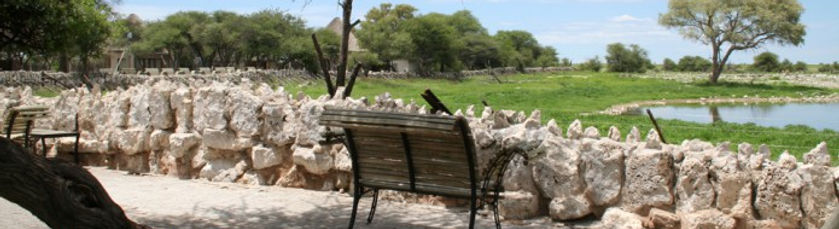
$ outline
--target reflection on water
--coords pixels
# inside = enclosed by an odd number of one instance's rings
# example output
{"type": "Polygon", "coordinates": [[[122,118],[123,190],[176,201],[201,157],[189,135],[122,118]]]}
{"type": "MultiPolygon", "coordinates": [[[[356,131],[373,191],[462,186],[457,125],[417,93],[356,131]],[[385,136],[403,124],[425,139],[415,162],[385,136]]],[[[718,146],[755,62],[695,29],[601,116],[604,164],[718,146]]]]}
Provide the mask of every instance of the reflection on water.
{"type": "Polygon", "coordinates": [[[642,114],[645,109],[650,109],[657,119],[675,119],[703,123],[708,123],[721,121],[737,123],[754,123],[761,126],[782,127],[789,125],[805,125],[817,129],[828,129],[839,131],[839,103],[817,104],[792,103],[788,104],[727,104],[705,105],[681,105],[650,107],[643,107],[628,114],[642,114]]]}

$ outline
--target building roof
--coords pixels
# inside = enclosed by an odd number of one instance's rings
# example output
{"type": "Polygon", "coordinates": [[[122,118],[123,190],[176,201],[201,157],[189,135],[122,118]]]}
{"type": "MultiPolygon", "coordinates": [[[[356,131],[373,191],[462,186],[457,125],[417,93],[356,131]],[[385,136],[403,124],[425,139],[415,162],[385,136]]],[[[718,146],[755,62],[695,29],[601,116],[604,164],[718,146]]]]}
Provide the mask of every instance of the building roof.
{"type": "MultiPolygon", "coordinates": [[[[340,18],[336,17],[326,26],[327,29],[336,33],[339,37],[342,36],[343,28],[343,22],[340,18]]],[[[364,51],[358,44],[357,38],[355,36],[353,31],[350,31],[348,43],[348,51],[353,52],[364,51]]]]}

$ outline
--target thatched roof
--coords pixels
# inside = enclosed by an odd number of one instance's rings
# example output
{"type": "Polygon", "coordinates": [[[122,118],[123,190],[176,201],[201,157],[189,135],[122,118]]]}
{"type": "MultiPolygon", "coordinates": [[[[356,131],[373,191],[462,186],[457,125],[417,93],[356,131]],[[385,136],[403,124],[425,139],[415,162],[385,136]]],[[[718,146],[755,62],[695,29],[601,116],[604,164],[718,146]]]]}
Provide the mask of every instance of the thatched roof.
{"type": "MultiPolygon", "coordinates": [[[[336,17],[325,27],[329,30],[334,32],[339,35],[339,38],[342,34],[343,28],[343,22],[340,18],[336,17]]],[[[355,37],[354,32],[351,31],[349,37],[349,42],[348,49],[350,52],[354,52],[363,51],[358,44],[357,38],[355,37]]]]}

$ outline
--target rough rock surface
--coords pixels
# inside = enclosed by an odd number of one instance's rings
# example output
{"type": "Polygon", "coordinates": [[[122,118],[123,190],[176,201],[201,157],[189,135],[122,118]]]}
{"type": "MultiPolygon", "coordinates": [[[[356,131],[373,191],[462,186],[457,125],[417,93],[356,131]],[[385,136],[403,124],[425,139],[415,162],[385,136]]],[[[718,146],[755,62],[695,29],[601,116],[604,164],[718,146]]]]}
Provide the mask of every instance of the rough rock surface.
{"type": "Polygon", "coordinates": [[[833,177],[829,167],[825,166],[808,164],[798,168],[797,171],[801,177],[804,184],[801,190],[801,207],[805,216],[802,223],[803,228],[818,228],[823,225],[835,208],[839,207],[839,200],[837,200],[833,177]]]}
{"type": "Polygon", "coordinates": [[[708,209],[687,214],[683,214],[681,218],[681,224],[682,228],[705,228],[728,229],[734,229],[736,225],[736,221],[734,218],[730,217],[715,209],[708,209]]]}
{"type": "Polygon", "coordinates": [[[594,143],[588,143],[592,146],[581,152],[584,170],[584,179],[589,191],[590,198],[593,205],[600,206],[605,206],[614,204],[618,201],[623,183],[624,153],[625,150],[621,144],[610,139],[602,139],[594,143]]]}
{"type": "Polygon", "coordinates": [[[252,148],[250,154],[251,159],[252,157],[253,165],[253,169],[262,169],[281,164],[282,162],[282,155],[281,155],[273,149],[262,145],[257,145],[252,148]]]}
{"type": "Polygon", "coordinates": [[[314,148],[298,147],[293,150],[293,160],[295,164],[301,166],[311,173],[321,175],[325,174],[329,172],[333,165],[333,158],[329,155],[325,153],[321,152],[316,152],[314,148]]]}
{"type": "Polygon", "coordinates": [[[655,208],[652,208],[648,216],[648,220],[652,223],[654,228],[667,229],[675,229],[679,228],[680,224],[680,219],[678,215],[670,212],[655,208]]]}
{"type": "Polygon", "coordinates": [[[644,229],[644,221],[642,217],[633,213],[624,211],[619,208],[608,208],[604,214],[601,218],[601,223],[603,227],[608,228],[612,228],[619,229],[617,228],[634,229],[644,229]]]}
{"type": "Polygon", "coordinates": [[[506,219],[526,219],[538,216],[540,209],[538,196],[532,193],[524,191],[515,191],[513,192],[506,192],[504,198],[500,200],[499,207],[499,214],[506,219]]]}
{"type": "Polygon", "coordinates": [[[800,176],[792,170],[779,166],[768,166],[762,170],[761,179],[757,184],[757,187],[754,205],[756,212],[764,219],[773,219],[783,228],[800,228],[802,217],[800,194],[803,187],[804,183],[800,176]]]}
{"type": "Polygon", "coordinates": [[[678,174],[676,186],[676,194],[677,198],[676,207],[679,212],[692,212],[712,208],[714,204],[715,196],[714,189],[711,183],[708,169],[706,164],[694,158],[690,158],[682,161],[678,174]]]}
{"type": "Polygon", "coordinates": [[[168,140],[169,144],[169,152],[173,157],[178,158],[188,155],[191,150],[195,149],[201,142],[201,138],[198,134],[192,133],[176,133],[170,135],[168,140]]]}
{"type": "Polygon", "coordinates": [[[644,215],[653,207],[665,209],[669,208],[674,202],[673,191],[671,190],[674,175],[672,154],[664,151],[652,149],[637,149],[625,160],[625,182],[622,191],[622,198],[621,205],[623,209],[644,215]]]}
{"type": "Polygon", "coordinates": [[[553,219],[558,220],[567,220],[578,219],[584,217],[592,212],[590,203],[588,199],[580,195],[563,197],[554,198],[549,204],[549,214],[553,219]]]}

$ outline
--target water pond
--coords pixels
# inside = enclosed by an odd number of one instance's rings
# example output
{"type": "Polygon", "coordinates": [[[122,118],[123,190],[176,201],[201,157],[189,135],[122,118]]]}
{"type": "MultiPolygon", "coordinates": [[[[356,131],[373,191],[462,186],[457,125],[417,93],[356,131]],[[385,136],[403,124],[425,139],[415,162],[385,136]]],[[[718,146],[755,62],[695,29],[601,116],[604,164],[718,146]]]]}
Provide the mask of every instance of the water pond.
{"type": "Polygon", "coordinates": [[[839,103],[790,103],[786,104],[717,104],[695,105],[672,105],[664,106],[642,107],[626,113],[628,115],[646,115],[645,110],[649,108],[657,119],[674,119],[702,123],[711,123],[717,121],[722,121],[736,123],[753,123],[760,126],[777,127],[784,127],[788,125],[805,125],[820,130],[827,129],[839,131],[839,103]]]}

